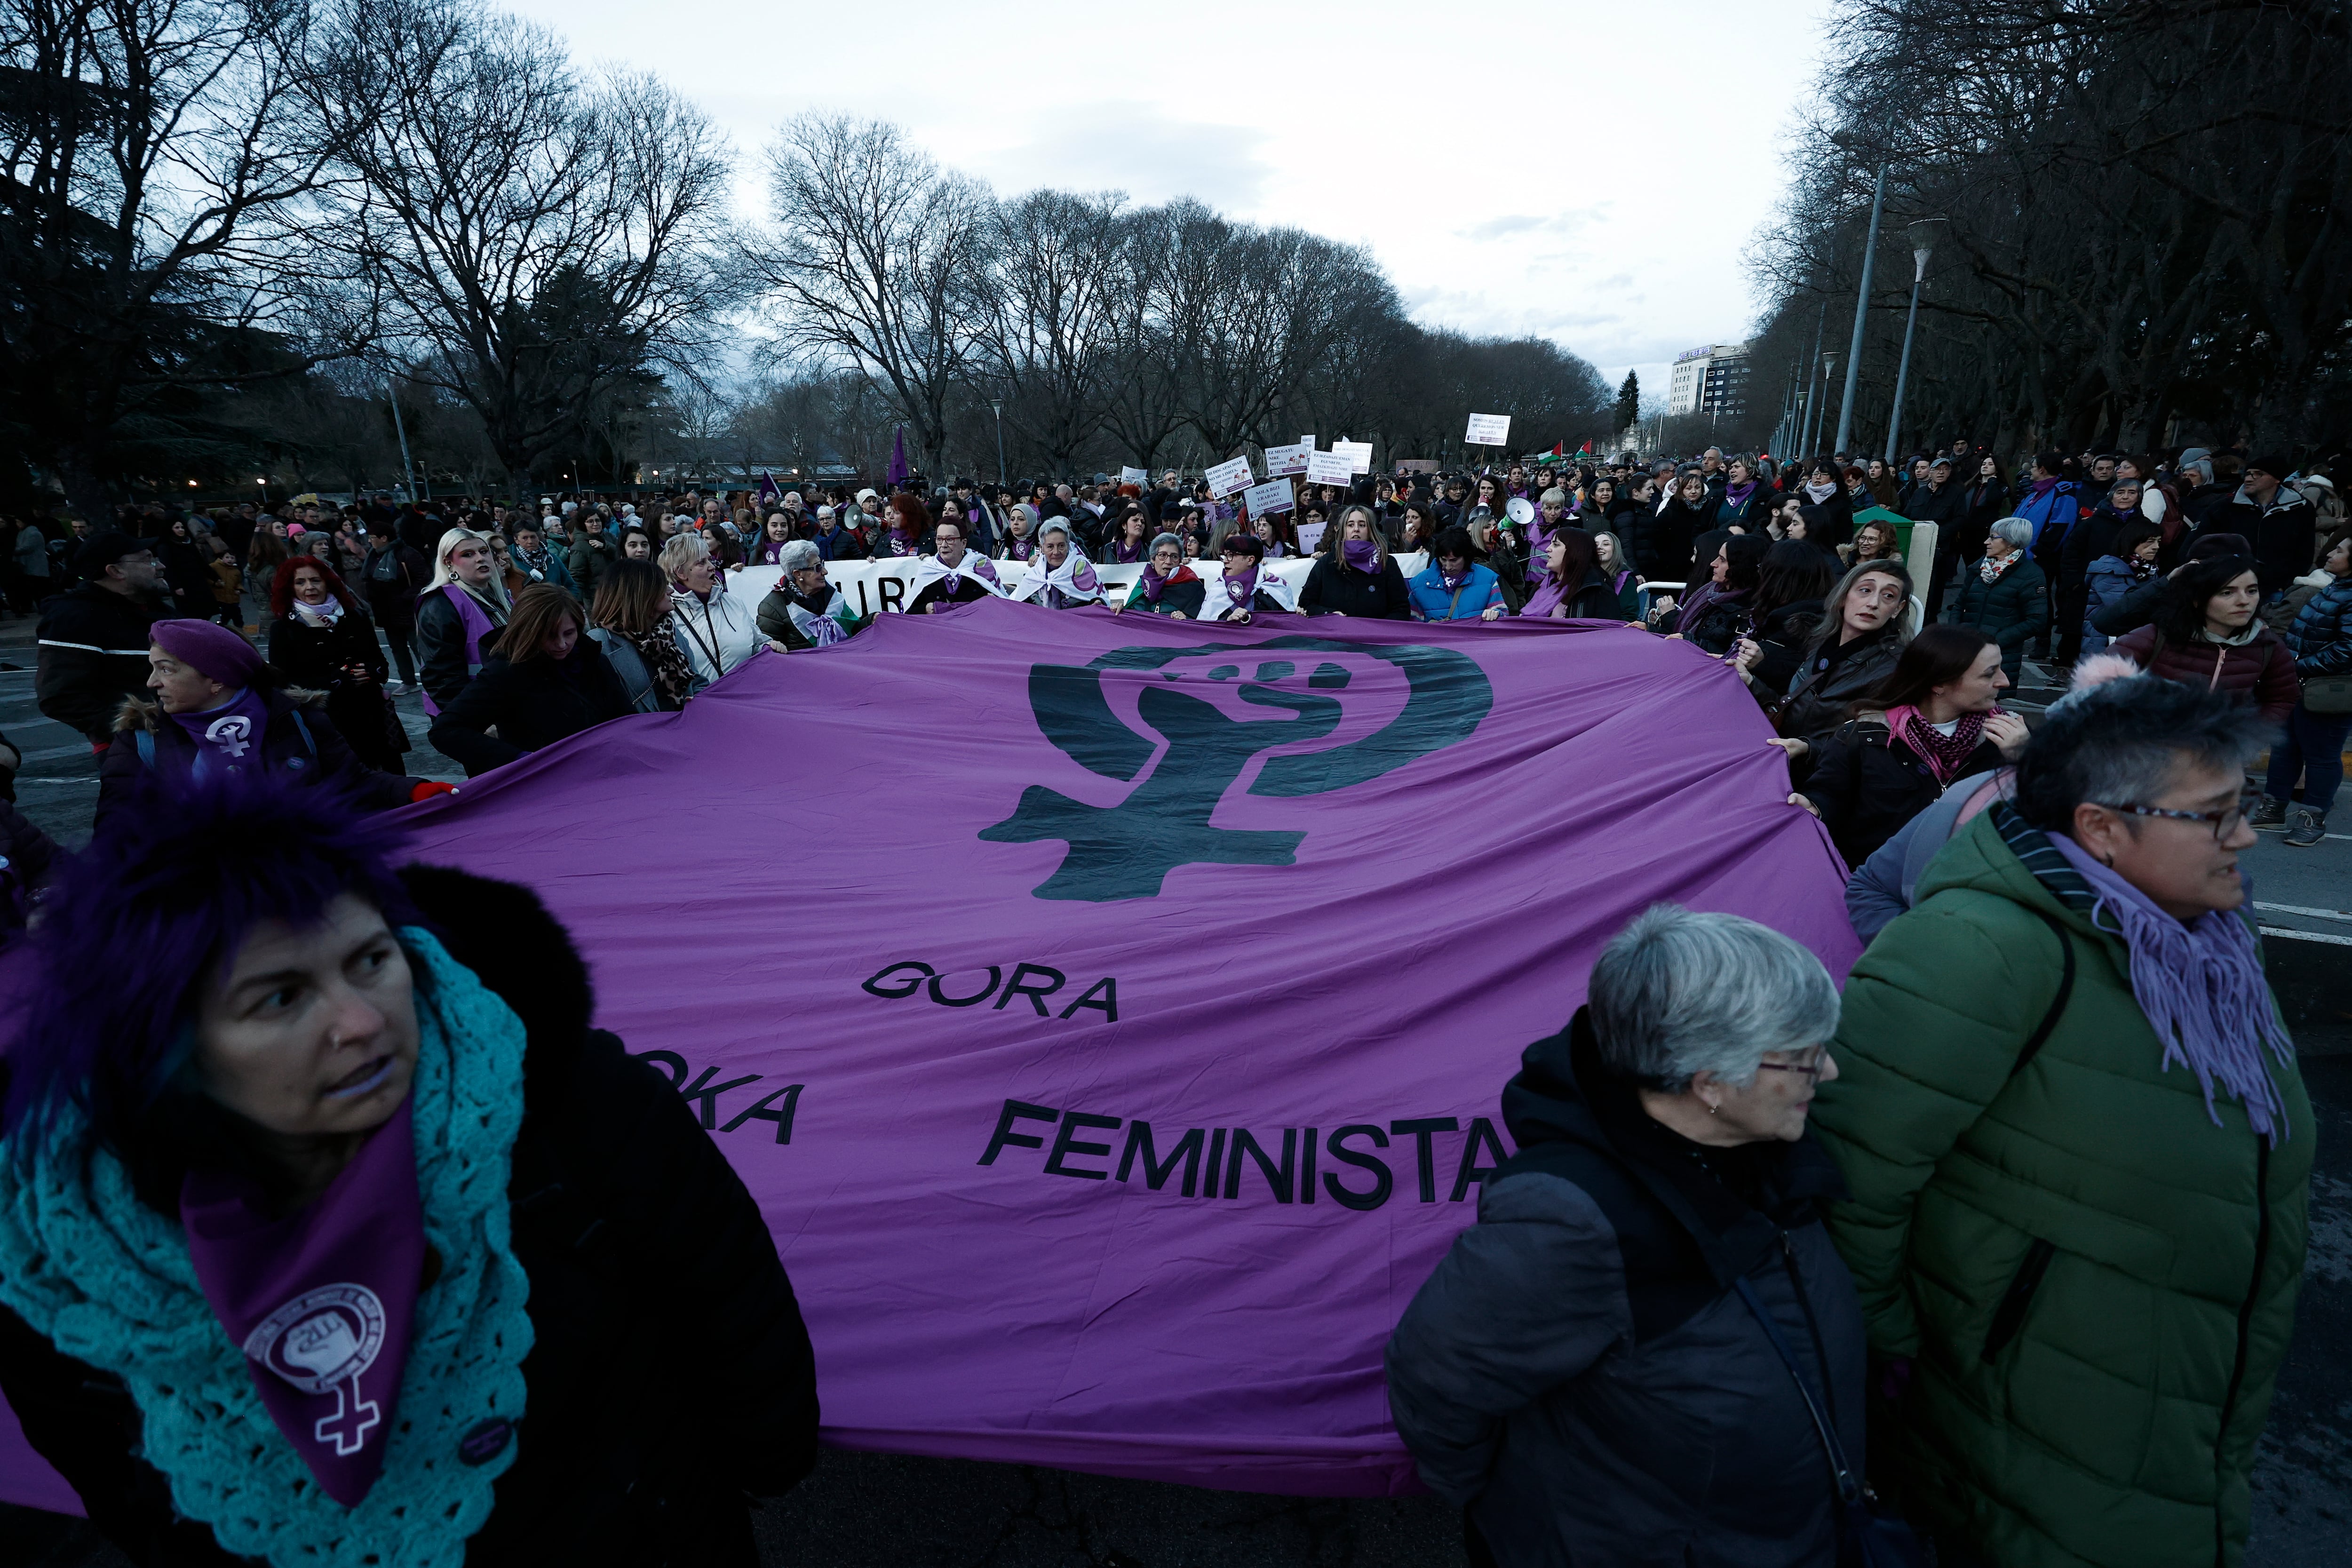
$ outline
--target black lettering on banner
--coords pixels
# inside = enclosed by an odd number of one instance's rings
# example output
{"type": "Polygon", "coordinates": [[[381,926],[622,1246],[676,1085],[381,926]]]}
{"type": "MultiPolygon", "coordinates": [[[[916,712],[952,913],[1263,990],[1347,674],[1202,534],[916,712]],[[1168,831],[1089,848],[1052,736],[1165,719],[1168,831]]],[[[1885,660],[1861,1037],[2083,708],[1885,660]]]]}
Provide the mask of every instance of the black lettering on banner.
{"type": "Polygon", "coordinates": [[[769,1121],[776,1123],[775,1144],[790,1144],[798,1100],[805,1086],[796,1083],[769,1093],[749,1109],[738,1114],[719,1129],[722,1132],[730,1132],[752,1120],[769,1121]],[[784,1101],[780,1110],[769,1109],[780,1097],[784,1101]]]}
{"type": "Polygon", "coordinates": [[[898,579],[887,577],[876,578],[877,592],[885,609],[893,612],[904,612],[905,584],[898,579]]]}
{"type": "Polygon", "coordinates": [[[1093,1008],[1103,1012],[1107,1022],[1116,1022],[1118,1018],[1117,993],[1114,978],[1107,976],[1097,982],[1057,1016],[1066,1021],[1080,1008],[1093,1008]]]}
{"type": "Polygon", "coordinates": [[[988,969],[988,984],[983,989],[969,996],[952,997],[945,993],[942,984],[944,977],[935,974],[928,982],[928,994],[933,1002],[951,1007],[970,1006],[985,1000],[994,992],[1002,977],[1001,966],[990,965],[988,969]]]}
{"type": "Polygon", "coordinates": [[[1325,1189],[1334,1200],[1353,1210],[1367,1211],[1379,1208],[1388,1200],[1393,1189],[1393,1177],[1385,1162],[1377,1155],[1346,1147],[1349,1138],[1368,1135],[1379,1147],[1387,1148],[1390,1139],[1381,1128],[1373,1124],[1352,1124],[1336,1129],[1326,1142],[1332,1159],[1374,1173],[1374,1185],[1366,1192],[1354,1191],[1341,1184],[1336,1172],[1324,1175],[1325,1189]]]}
{"type": "Polygon", "coordinates": [[[1302,1140],[1302,1157],[1299,1184],[1299,1201],[1307,1205],[1315,1203],[1316,1178],[1316,1155],[1318,1130],[1310,1126],[1304,1130],[1302,1140]]]}
{"type": "Polygon", "coordinates": [[[1223,1196],[1228,1199],[1238,1198],[1244,1153],[1255,1162],[1278,1203],[1291,1204],[1296,1154],[1297,1131],[1286,1127],[1282,1134],[1282,1156],[1278,1169],[1251,1132],[1241,1127],[1234,1130],[1223,1196]]]}
{"type": "Polygon", "coordinates": [[[984,1166],[993,1164],[1003,1147],[1043,1148],[1043,1138],[1011,1131],[1016,1120],[1058,1121],[1061,1113],[1058,1110],[1008,1099],[1004,1102],[995,1131],[978,1163],[984,1166]]]}
{"type": "Polygon", "coordinates": [[[1187,1198],[1195,1195],[1198,1171],[1205,1131],[1199,1128],[1190,1129],[1170,1152],[1164,1163],[1158,1160],[1152,1127],[1149,1121],[1138,1120],[1129,1123],[1129,1133],[1116,1174],[1120,1183],[1128,1182],[1138,1152],[1141,1153],[1149,1190],[1160,1191],[1173,1172],[1180,1156],[1184,1160],[1184,1173],[1180,1194],[1187,1198]]]}
{"type": "Polygon", "coordinates": [[[1050,1016],[1049,1010],[1044,999],[1060,989],[1066,983],[1066,976],[1059,971],[1047,966],[1024,963],[1018,965],[992,1010],[1002,1010],[1017,995],[1030,1000],[1039,1017],[1050,1016]],[[1029,982],[1050,976],[1050,983],[1041,986],[1029,982]]]}
{"type": "Polygon", "coordinates": [[[1121,1119],[1066,1110],[1044,1169],[1046,1173],[1103,1181],[1110,1173],[1106,1171],[1067,1166],[1064,1162],[1069,1154],[1089,1157],[1108,1156],[1111,1152],[1110,1144],[1078,1141],[1075,1136],[1079,1131],[1093,1128],[1114,1130],[1121,1125],[1121,1119]]]}
{"type": "Polygon", "coordinates": [[[858,598],[858,614],[861,619],[870,618],[873,613],[867,593],[866,580],[861,575],[856,583],[858,598]]]}
{"type": "Polygon", "coordinates": [[[688,1063],[681,1056],[667,1050],[656,1049],[636,1054],[635,1059],[655,1065],[666,1072],[671,1088],[677,1090],[685,1082],[689,1071],[688,1063]]]}
{"type": "Polygon", "coordinates": [[[1202,1196],[1213,1198],[1217,1195],[1220,1175],[1223,1169],[1223,1152],[1227,1131],[1220,1126],[1213,1130],[1206,1161],[1207,1179],[1202,1184],[1202,1196]]]}
{"type": "Polygon", "coordinates": [[[1489,1118],[1473,1117],[1449,1201],[1460,1202],[1474,1183],[1483,1187],[1486,1179],[1495,1173],[1508,1157],[1489,1118]],[[1477,1156],[1482,1143],[1494,1152],[1495,1164],[1478,1166],[1477,1156]]]}
{"type": "Polygon", "coordinates": [[[719,1070],[716,1066],[705,1068],[693,1083],[679,1089],[681,1096],[689,1101],[700,1101],[699,1114],[701,1124],[706,1130],[716,1130],[718,1126],[715,1100],[718,1095],[758,1080],[762,1075],[751,1074],[716,1084],[710,1081],[719,1070]]]}
{"type": "Polygon", "coordinates": [[[1412,1119],[1391,1121],[1390,1131],[1399,1135],[1411,1134],[1415,1138],[1419,1201],[1427,1205],[1436,1202],[1433,1159],[1431,1134],[1437,1131],[1453,1131],[1458,1129],[1458,1119],[1453,1117],[1412,1119]]]}
{"type": "Polygon", "coordinates": [[[900,961],[887,966],[863,983],[861,988],[878,997],[896,998],[908,996],[921,988],[926,979],[936,978],[936,972],[920,961],[900,961]],[[890,976],[900,971],[917,972],[906,976],[902,985],[893,979],[887,987],[882,984],[887,976],[890,976]]]}

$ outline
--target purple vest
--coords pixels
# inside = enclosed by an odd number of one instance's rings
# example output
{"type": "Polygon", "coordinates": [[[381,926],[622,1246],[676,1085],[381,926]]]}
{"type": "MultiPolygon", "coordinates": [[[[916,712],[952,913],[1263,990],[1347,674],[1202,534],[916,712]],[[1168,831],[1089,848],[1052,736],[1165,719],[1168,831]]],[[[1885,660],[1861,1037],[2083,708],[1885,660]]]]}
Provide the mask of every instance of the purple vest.
{"type": "MultiPolygon", "coordinates": [[[[478,673],[482,666],[480,648],[482,638],[495,629],[478,602],[462,587],[453,582],[439,590],[450,602],[465,632],[464,654],[469,678],[478,673]]],[[[437,717],[442,712],[428,690],[422,694],[423,706],[428,714],[437,717]]]]}

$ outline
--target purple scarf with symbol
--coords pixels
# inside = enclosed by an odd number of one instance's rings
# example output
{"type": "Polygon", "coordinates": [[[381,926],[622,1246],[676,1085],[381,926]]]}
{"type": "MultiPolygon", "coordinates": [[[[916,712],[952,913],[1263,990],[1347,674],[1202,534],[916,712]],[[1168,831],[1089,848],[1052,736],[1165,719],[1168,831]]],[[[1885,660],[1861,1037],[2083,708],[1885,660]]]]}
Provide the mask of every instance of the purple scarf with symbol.
{"type": "Polygon", "coordinates": [[[1342,551],[1348,566],[1370,574],[1378,575],[1380,569],[1379,551],[1376,542],[1366,540],[1347,540],[1342,542],[1342,551]]]}
{"type": "Polygon", "coordinates": [[[1246,607],[1253,602],[1259,569],[1255,566],[1238,578],[1229,574],[1223,580],[1224,590],[1232,605],[1238,607],[1246,607]]]}
{"type": "Polygon", "coordinates": [[[256,1388],[274,1421],[326,1492],[348,1508],[363,1500],[382,1470],[395,1409],[426,1248],[416,1173],[412,1096],[366,1142],[320,1197],[302,1211],[273,1219],[263,1210],[259,1189],[245,1178],[192,1170],[184,1178],[179,1203],[192,1261],[207,1302],[230,1338],[243,1348],[256,1388]]]}
{"type": "Polygon", "coordinates": [[[268,716],[267,700],[258,689],[248,685],[219,707],[198,713],[174,713],[170,716],[196,744],[198,770],[218,766],[230,773],[263,771],[263,748],[268,716]]]}

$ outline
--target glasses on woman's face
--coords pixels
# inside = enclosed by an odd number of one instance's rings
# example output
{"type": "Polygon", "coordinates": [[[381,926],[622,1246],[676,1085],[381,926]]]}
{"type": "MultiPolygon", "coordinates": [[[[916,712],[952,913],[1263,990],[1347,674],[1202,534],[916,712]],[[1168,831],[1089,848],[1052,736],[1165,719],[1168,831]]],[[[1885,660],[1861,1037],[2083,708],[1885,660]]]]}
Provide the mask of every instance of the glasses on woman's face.
{"type": "Polygon", "coordinates": [[[2232,837],[2263,797],[2258,791],[2242,795],[2231,806],[2210,812],[2195,812],[2131,804],[2092,802],[2113,811],[2143,817],[2210,824],[2215,843],[2223,843],[2232,837]]]}
{"type": "Polygon", "coordinates": [[[1822,1072],[1826,1058],[1826,1047],[1814,1047],[1792,1054],[1795,1059],[1780,1062],[1760,1059],[1758,1065],[1760,1069],[1782,1071],[1803,1074],[1811,1079],[1818,1079],[1822,1072]]]}

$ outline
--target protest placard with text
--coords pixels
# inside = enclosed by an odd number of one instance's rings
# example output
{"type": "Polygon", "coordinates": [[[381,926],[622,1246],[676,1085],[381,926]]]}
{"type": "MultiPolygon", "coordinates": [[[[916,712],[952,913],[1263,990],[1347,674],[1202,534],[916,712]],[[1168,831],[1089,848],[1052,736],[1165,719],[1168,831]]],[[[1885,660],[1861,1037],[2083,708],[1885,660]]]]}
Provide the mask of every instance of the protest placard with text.
{"type": "Polygon", "coordinates": [[[1336,452],[1317,452],[1309,454],[1305,471],[1306,479],[1311,483],[1346,486],[1350,482],[1354,472],[1347,454],[1336,452]]]}
{"type": "Polygon", "coordinates": [[[1465,441],[1468,445],[1502,447],[1507,444],[1511,416],[1473,414],[1469,417],[1465,441]]]}
{"type": "Polygon", "coordinates": [[[1349,458],[1352,473],[1360,475],[1371,472],[1372,445],[1367,442],[1335,441],[1331,448],[1334,454],[1344,455],[1349,458]]]}
{"type": "Polygon", "coordinates": [[[1148,472],[1141,468],[1123,466],[1120,471],[1120,483],[1146,486],[1150,483],[1148,472]]]}
{"type": "Polygon", "coordinates": [[[1243,491],[1243,500],[1251,517],[1263,516],[1293,510],[1296,503],[1291,483],[1286,479],[1276,479],[1265,483],[1253,486],[1243,491]]]}
{"type": "Polygon", "coordinates": [[[1296,529],[1298,549],[1302,555],[1311,555],[1318,550],[1328,527],[1327,521],[1299,523],[1296,529]]]}
{"type": "Polygon", "coordinates": [[[1268,476],[1297,474],[1304,471],[1313,449],[1311,442],[1291,446],[1268,447],[1265,450],[1268,476]]]}
{"type": "Polygon", "coordinates": [[[1205,477],[1213,496],[1221,498],[1247,488],[1255,482],[1252,468],[1246,456],[1207,468],[1205,477]]]}

